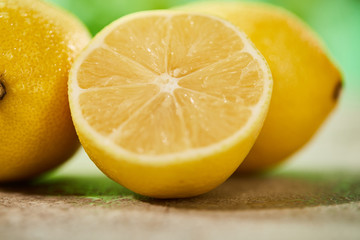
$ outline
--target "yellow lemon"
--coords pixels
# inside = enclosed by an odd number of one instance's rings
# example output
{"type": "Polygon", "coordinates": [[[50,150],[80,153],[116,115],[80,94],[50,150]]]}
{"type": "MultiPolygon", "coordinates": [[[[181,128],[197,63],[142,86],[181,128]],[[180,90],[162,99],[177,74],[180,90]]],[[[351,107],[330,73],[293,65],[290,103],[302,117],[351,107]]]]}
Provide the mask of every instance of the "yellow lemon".
{"type": "Polygon", "coordinates": [[[0,2],[0,153],[0,181],[22,180],[33,177],[58,165],[70,157],[79,146],[71,118],[67,96],[67,82],[69,69],[74,58],[89,41],[89,34],[82,24],[72,16],[65,12],[40,1],[32,0],[6,0],[0,2]]]}
{"type": "Polygon", "coordinates": [[[245,35],[228,22],[211,16],[170,11],[151,11],[138,13],[121,18],[107,27],[96,36],[75,62],[71,70],[69,82],[69,97],[72,116],[81,142],[92,160],[108,176],[122,185],[140,194],[160,198],[189,197],[204,193],[214,188],[223,182],[235,171],[250,149],[259,132],[265,117],[270,100],[272,88],[272,78],[267,63],[245,35]]]}
{"type": "Polygon", "coordinates": [[[239,169],[241,171],[257,171],[267,169],[277,165],[308,142],[335,106],[337,102],[342,83],[342,77],[337,68],[327,55],[322,45],[315,35],[296,17],[283,9],[266,4],[252,3],[201,3],[186,5],[179,9],[190,11],[206,13],[224,18],[243,30],[249,37],[266,59],[270,67],[274,81],[273,95],[271,101],[268,115],[260,134],[254,146],[239,169]]]}

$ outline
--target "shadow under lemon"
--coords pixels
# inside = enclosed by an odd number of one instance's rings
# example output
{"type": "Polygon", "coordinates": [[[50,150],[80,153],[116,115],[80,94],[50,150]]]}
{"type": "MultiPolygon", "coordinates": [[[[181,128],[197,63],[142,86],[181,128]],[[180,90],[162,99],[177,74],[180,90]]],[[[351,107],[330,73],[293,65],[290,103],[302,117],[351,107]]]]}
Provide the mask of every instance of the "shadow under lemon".
{"type": "Polygon", "coordinates": [[[344,172],[285,172],[265,175],[240,177],[235,175],[219,187],[208,193],[197,197],[185,199],[162,200],[145,197],[132,192],[102,175],[68,176],[61,176],[49,177],[25,184],[0,185],[0,191],[38,196],[41,202],[41,197],[53,197],[55,201],[62,201],[79,206],[93,205],[116,208],[129,207],[138,207],[150,205],[184,209],[221,211],[228,210],[282,209],[287,208],[296,208],[318,206],[325,206],[360,201],[360,174],[344,172]]]}

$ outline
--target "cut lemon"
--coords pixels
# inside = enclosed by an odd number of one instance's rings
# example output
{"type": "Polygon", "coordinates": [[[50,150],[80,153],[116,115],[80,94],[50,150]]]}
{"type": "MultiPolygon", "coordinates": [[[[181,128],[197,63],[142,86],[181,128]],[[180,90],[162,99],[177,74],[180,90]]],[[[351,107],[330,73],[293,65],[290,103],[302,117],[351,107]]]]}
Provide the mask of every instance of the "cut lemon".
{"type": "Polygon", "coordinates": [[[171,11],[148,11],[126,16],[114,22],[98,34],[75,62],[70,73],[69,94],[72,115],[80,140],[89,156],[102,171],[112,179],[131,190],[144,195],[161,198],[189,197],[207,192],[224,182],[236,169],[244,159],[254,142],[261,128],[268,109],[272,88],[272,80],[269,68],[265,60],[245,35],[230,23],[218,18],[200,14],[171,11]]]}

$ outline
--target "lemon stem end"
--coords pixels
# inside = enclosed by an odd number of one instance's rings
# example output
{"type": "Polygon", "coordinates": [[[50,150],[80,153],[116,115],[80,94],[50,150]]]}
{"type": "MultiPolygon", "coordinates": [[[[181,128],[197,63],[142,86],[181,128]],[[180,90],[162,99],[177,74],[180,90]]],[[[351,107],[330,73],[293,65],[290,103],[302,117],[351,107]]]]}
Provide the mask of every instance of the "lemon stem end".
{"type": "Polygon", "coordinates": [[[335,86],[333,93],[333,100],[336,101],[337,101],[341,93],[343,86],[343,81],[340,79],[335,86]]]}
{"type": "Polygon", "coordinates": [[[1,81],[0,79],[0,101],[4,98],[6,94],[6,90],[4,85],[1,81]]]}

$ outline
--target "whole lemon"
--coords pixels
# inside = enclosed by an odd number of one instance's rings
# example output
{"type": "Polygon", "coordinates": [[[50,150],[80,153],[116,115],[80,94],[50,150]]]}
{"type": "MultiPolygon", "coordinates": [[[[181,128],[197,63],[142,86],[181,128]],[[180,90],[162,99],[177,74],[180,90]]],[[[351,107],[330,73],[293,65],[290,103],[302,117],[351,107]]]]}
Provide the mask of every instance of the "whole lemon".
{"type": "Polygon", "coordinates": [[[270,168],[280,163],[308,142],[337,103],[342,84],[342,77],[338,69],[329,58],[320,41],[310,29],[294,15],[284,9],[266,4],[252,3],[219,3],[214,2],[210,3],[201,3],[186,5],[179,8],[187,10],[206,13],[219,16],[229,21],[244,31],[267,60],[272,72],[274,82],[273,93],[268,114],[261,132],[255,144],[239,169],[241,171],[258,171],[270,168]]]}
{"type": "Polygon", "coordinates": [[[67,82],[69,69],[75,57],[88,42],[90,38],[88,31],[77,19],[67,13],[44,2],[33,0],[6,0],[0,2],[0,139],[0,181],[11,181],[31,178],[57,166],[70,157],[79,146],[76,134],[72,122],[67,97],[67,82]]]}

